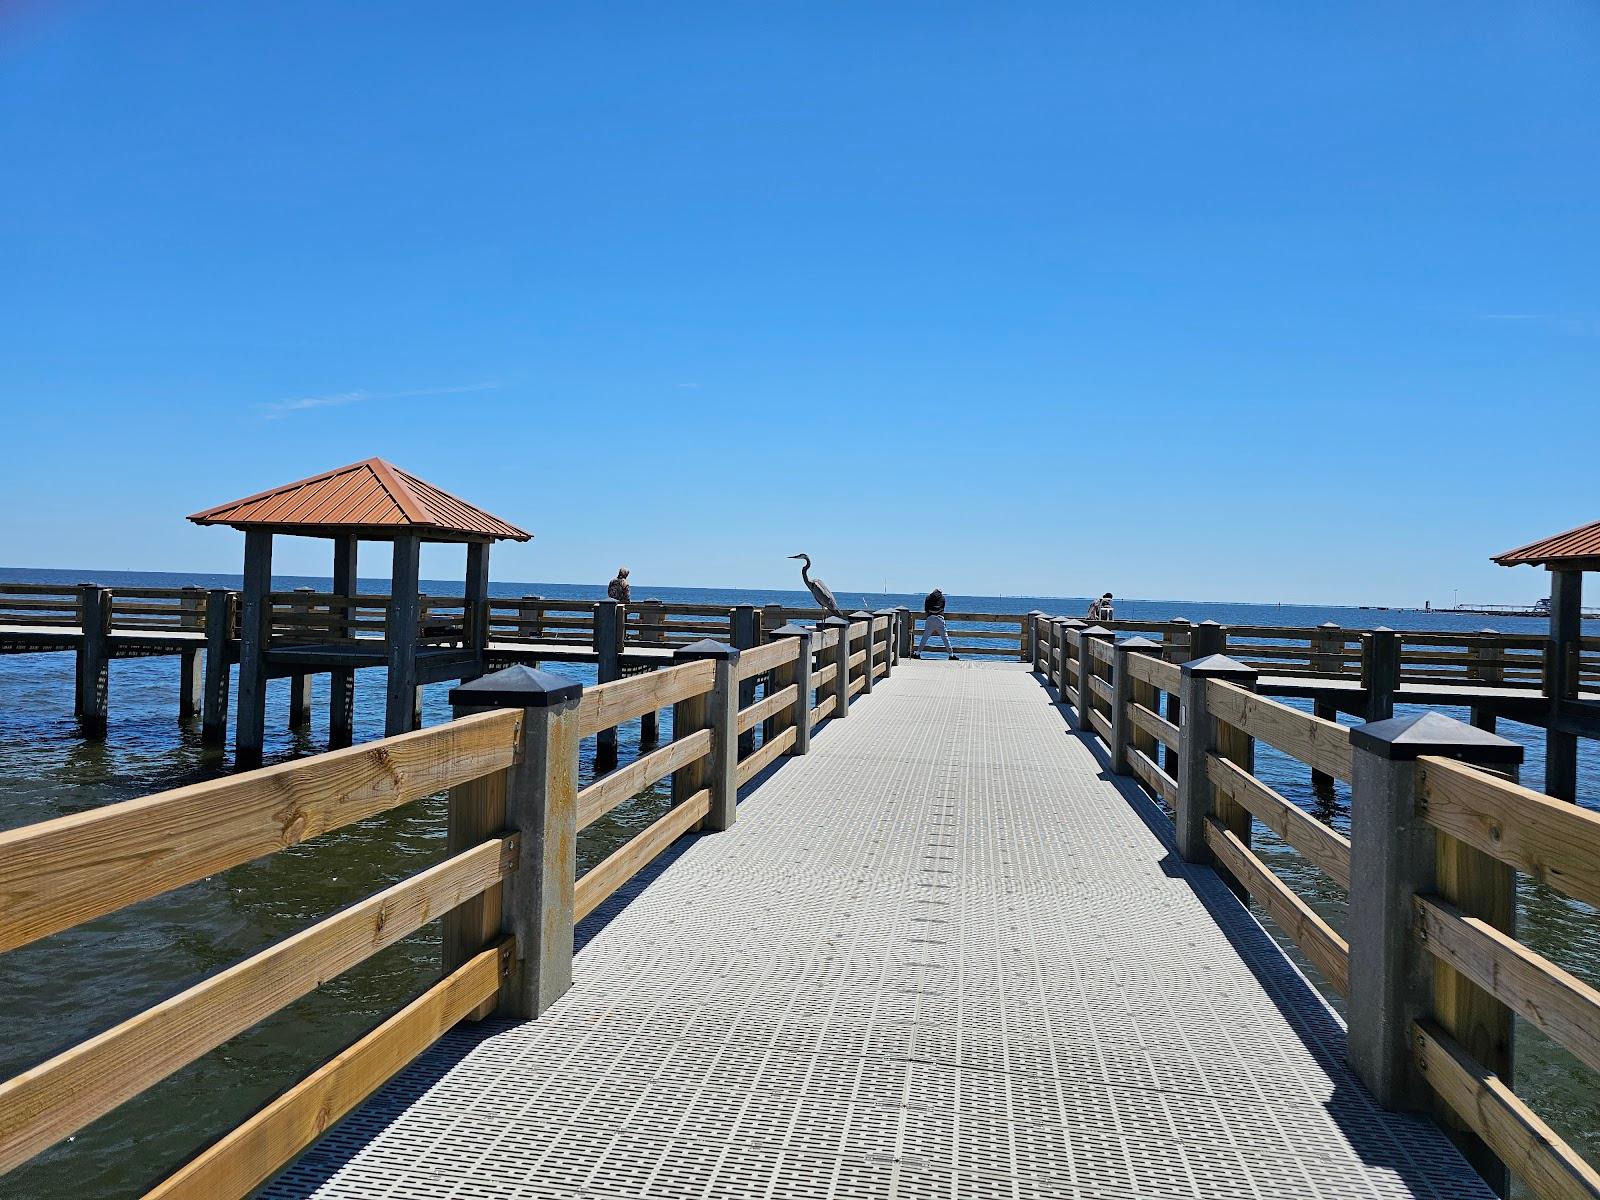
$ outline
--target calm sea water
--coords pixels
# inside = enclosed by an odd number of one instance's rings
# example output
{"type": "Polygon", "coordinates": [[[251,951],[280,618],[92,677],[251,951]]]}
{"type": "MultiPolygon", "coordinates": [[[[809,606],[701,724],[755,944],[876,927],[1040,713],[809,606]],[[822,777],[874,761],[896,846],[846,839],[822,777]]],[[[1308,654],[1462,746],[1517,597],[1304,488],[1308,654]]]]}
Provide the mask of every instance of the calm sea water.
{"type": "MultiPolygon", "coordinates": [[[[0,1078],[10,1076],[443,857],[443,801],[435,797],[227,872],[0,957],[0,1078]]],[[[349,972],[84,1130],[0,1182],[0,1196],[22,1200],[96,1200],[137,1194],[439,978],[437,930],[431,926],[349,972]]],[[[110,733],[102,743],[79,738],[72,715],[73,661],[69,654],[0,657],[0,828],[24,825],[225,773],[232,753],[201,748],[197,723],[176,722],[177,660],[131,660],[111,665],[110,733]]],[[[1279,605],[1121,601],[1119,617],[1212,619],[1227,624],[1341,625],[1540,633],[1540,621],[1279,605]]],[[[1517,1086],[1562,1133],[1600,1162],[1600,1089],[1585,1068],[1533,1030],[1519,1030],[1517,1086]]],[[[1520,913],[1524,939],[1592,983],[1600,984],[1600,923],[1592,909],[1525,882],[1520,913]]],[[[269,690],[267,761],[316,753],[326,746],[326,685],[318,679],[310,734],[286,730],[287,684],[277,680],[269,690]]],[[[1303,766],[1261,746],[1258,770],[1274,787],[1336,827],[1348,830],[1348,790],[1315,796],[1303,766]]],[[[580,868],[590,866],[661,812],[666,798],[658,792],[624,805],[580,838],[580,868]]],[[[1258,825],[1255,836],[1265,858],[1338,925],[1344,896],[1258,825]]],[[[0,570],[0,578],[156,586],[238,586],[238,577],[0,570]]],[[[652,588],[640,584],[635,596],[713,604],[810,603],[804,592],[652,588]]],[[[1082,614],[1086,599],[951,596],[951,610],[1082,614]]],[[[382,673],[358,674],[355,736],[364,741],[383,735],[382,673]]],[[[1543,774],[1542,731],[1502,722],[1502,732],[1529,747],[1523,780],[1538,787],[1543,774]]],[[[496,595],[598,598],[603,586],[502,584],[496,595]]],[[[1586,742],[1580,765],[1580,794],[1590,807],[1600,798],[1600,755],[1586,742]]],[[[920,605],[921,597],[850,592],[839,597],[842,606],[920,605]]],[[[446,683],[428,688],[423,715],[428,725],[449,720],[446,683]]],[[[638,750],[636,723],[619,734],[624,763],[638,750]]],[[[282,577],[275,586],[329,588],[327,578],[282,577]]],[[[593,668],[556,665],[551,668],[593,683],[593,668]]],[[[584,744],[582,771],[592,776],[592,744],[584,744]]],[[[459,584],[440,582],[428,590],[459,593],[459,584]]],[[[362,581],[366,590],[386,591],[385,581],[362,581]]]]}

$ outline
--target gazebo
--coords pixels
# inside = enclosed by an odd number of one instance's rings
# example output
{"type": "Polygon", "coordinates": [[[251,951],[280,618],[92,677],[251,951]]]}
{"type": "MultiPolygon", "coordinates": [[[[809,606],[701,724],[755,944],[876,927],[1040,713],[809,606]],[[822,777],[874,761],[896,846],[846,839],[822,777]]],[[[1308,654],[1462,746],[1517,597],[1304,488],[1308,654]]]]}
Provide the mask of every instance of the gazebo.
{"type": "Polygon", "coordinates": [[[1492,561],[1503,566],[1528,565],[1545,568],[1552,574],[1544,688],[1548,703],[1546,714],[1546,793],[1569,801],[1576,799],[1577,771],[1577,740],[1579,736],[1600,737],[1600,702],[1580,698],[1579,654],[1581,649],[1582,579],[1584,572],[1600,571],[1600,520],[1494,555],[1492,561]]]}
{"type": "Polygon", "coordinates": [[[350,744],[355,670],[364,666],[387,666],[386,733],[402,733],[416,726],[419,688],[424,683],[482,674],[486,641],[489,549],[498,540],[528,541],[531,534],[379,458],[371,458],[192,514],[188,519],[200,525],[228,525],[246,534],[240,618],[236,754],[244,762],[259,761],[264,735],[266,679],[279,675],[306,679],[318,669],[331,672],[330,741],[335,746],[350,744]],[[327,538],[333,542],[333,596],[315,598],[327,616],[315,642],[292,626],[275,637],[271,580],[274,537],[278,534],[327,538]],[[440,648],[424,644],[419,586],[420,548],[423,542],[463,543],[467,547],[461,645],[440,648]],[[350,618],[357,592],[357,551],[360,541],[387,541],[393,546],[391,589],[385,608],[382,639],[357,637],[350,618]]]}

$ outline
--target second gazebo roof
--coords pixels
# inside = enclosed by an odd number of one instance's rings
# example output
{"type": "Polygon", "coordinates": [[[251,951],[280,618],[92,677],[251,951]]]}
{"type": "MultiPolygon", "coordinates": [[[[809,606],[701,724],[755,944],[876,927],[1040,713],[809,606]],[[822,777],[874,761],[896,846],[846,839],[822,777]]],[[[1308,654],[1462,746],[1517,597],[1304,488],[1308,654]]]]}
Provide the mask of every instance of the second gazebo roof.
{"type": "Polygon", "coordinates": [[[372,458],[195,513],[187,519],[202,525],[226,525],[241,529],[269,529],[276,532],[317,536],[354,532],[379,540],[410,532],[432,541],[529,540],[533,535],[379,458],[372,458]]]}

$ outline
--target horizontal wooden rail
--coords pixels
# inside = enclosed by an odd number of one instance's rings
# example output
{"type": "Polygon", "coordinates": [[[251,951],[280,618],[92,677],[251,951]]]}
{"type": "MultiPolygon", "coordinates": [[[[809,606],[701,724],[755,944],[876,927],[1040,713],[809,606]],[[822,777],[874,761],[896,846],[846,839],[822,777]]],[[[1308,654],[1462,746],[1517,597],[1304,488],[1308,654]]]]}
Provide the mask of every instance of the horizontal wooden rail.
{"type": "MultiPolygon", "coordinates": [[[[1157,713],[1141,704],[1131,703],[1128,710],[1131,721],[1135,728],[1149,735],[1169,749],[1176,751],[1179,744],[1179,730],[1178,726],[1164,719],[1157,713]]],[[[1129,655],[1130,660],[1135,656],[1129,655]]]]}
{"type": "Polygon", "coordinates": [[[1425,949],[1547,1034],[1592,1069],[1600,1070],[1600,992],[1489,923],[1467,915],[1439,897],[1416,896],[1418,931],[1425,949]]]}
{"type": "Polygon", "coordinates": [[[837,674],[837,664],[831,664],[813,671],[811,680],[813,688],[819,690],[833,681],[837,674]]]}
{"type": "Polygon", "coordinates": [[[769,765],[793,746],[797,736],[795,728],[791,726],[784,729],[762,745],[759,749],[738,764],[736,771],[737,786],[742,787],[769,765]]]}
{"type": "Polygon", "coordinates": [[[512,945],[509,939],[498,946],[484,950],[223,1137],[145,1195],[145,1200],[238,1200],[249,1195],[474,1010],[493,999],[511,959],[512,945]]]}
{"type": "Polygon", "coordinates": [[[1419,758],[1418,794],[1429,822],[1438,829],[1510,865],[1591,906],[1600,907],[1600,815],[1457,762],[1435,757],[1419,758]]]}
{"type": "Polygon", "coordinates": [[[1280,838],[1345,889],[1349,889],[1351,868],[1350,840],[1322,823],[1235,763],[1213,753],[1206,756],[1206,774],[1215,786],[1260,820],[1280,838]]]}
{"type": "Polygon", "coordinates": [[[0,1175],[11,1169],[326,982],[502,880],[515,863],[516,839],[508,837],[479,845],[325,919],[0,1085],[0,1175]]]}
{"type": "Polygon", "coordinates": [[[800,639],[796,637],[786,637],[753,649],[741,651],[736,672],[736,679],[744,680],[766,672],[795,660],[798,656],[800,639]]]}
{"type": "Polygon", "coordinates": [[[1114,702],[1114,690],[1111,684],[1098,676],[1091,675],[1089,681],[1091,691],[1094,697],[1109,705],[1114,702]]]}
{"type": "Polygon", "coordinates": [[[811,710],[811,722],[814,728],[834,712],[837,702],[836,697],[830,694],[811,710]]]}
{"type": "Polygon", "coordinates": [[[766,719],[794,703],[798,695],[797,685],[791,684],[767,696],[755,704],[739,711],[737,729],[741,733],[747,732],[766,719]]]}
{"type": "Polygon", "coordinates": [[[1351,777],[1351,753],[1348,729],[1338,723],[1310,715],[1225,682],[1213,680],[1208,683],[1207,705],[1215,717],[1328,775],[1348,783],[1351,777]]]}
{"type": "Polygon", "coordinates": [[[1136,776],[1155,794],[1170,806],[1176,806],[1178,790],[1176,780],[1165,772],[1147,755],[1135,746],[1128,749],[1128,760],[1136,776]]]}
{"type": "Polygon", "coordinates": [[[1106,745],[1110,745],[1112,737],[1112,731],[1109,723],[1103,715],[1096,709],[1091,708],[1087,715],[1090,725],[1106,745]]]}
{"type": "Polygon", "coordinates": [[[586,917],[675,841],[709,813],[711,794],[709,789],[701,789],[681,804],[673,807],[649,826],[577,880],[574,897],[574,919],[580,921],[586,917]]]}
{"type": "Polygon", "coordinates": [[[0,833],[0,953],[169,890],[512,765],[521,736],[522,713],[514,710],[477,714],[446,724],[227,778],[203,782],[0,833]]]}
{"type": "Polygon", "coordinates": [[[1441,1027],[1429,1021],[1413,1025],[1413,1061],[1438,1097],[1470,1129],[1478,1135],[1539,1200],[1597,1200],[1600,1196],[1600,1175],[1513,1093],[1511,1086],[1467,1054],[1441,1027]]]}
{"type": "Polygon", "coordinates": [[[708,660],[701,660],[585,688],[579,704],[578,727],[580,737],[590,736],[640,716],[710,690],[715,674],[714,664],[708,660]]]}
{"type": "Polygon", "coordinates": [[[1149,654],[1128,653],[1127,659],[1130,677],[1155,686],[1158,690],[1175,695],[1179,690],[1181,682],[1181,670],[1177,665],[1166,662],[1149,654]]]}
{"type": "Polygon", "coordinates": [[[1349,945],[1286,884],[1263,864],[1238,837],[1213,817],[1206,817],[1205,840],[1218,860],[1251,895],[1341,995],[1348,993],[1349,945]]]}
{"type": "Polygon", "coordinates": [[[681,737],[596,780],[577,793],[577,828],[582,831],[621,803],[632,798],[677,770],[709,753],[712,747],[712,732],[708,729],[701,729],[681,737]]]}

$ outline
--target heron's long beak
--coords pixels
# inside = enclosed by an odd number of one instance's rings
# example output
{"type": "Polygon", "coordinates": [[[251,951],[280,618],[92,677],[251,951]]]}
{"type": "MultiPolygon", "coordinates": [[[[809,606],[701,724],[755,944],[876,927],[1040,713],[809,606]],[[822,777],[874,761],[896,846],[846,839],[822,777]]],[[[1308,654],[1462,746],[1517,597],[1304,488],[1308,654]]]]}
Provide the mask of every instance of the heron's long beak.
{"type": "Polygon", "coordinates": [[[800,559],[806,556],[802,554],[798,554],[796,555],[786,556],[792,559],[800,559]]]}

